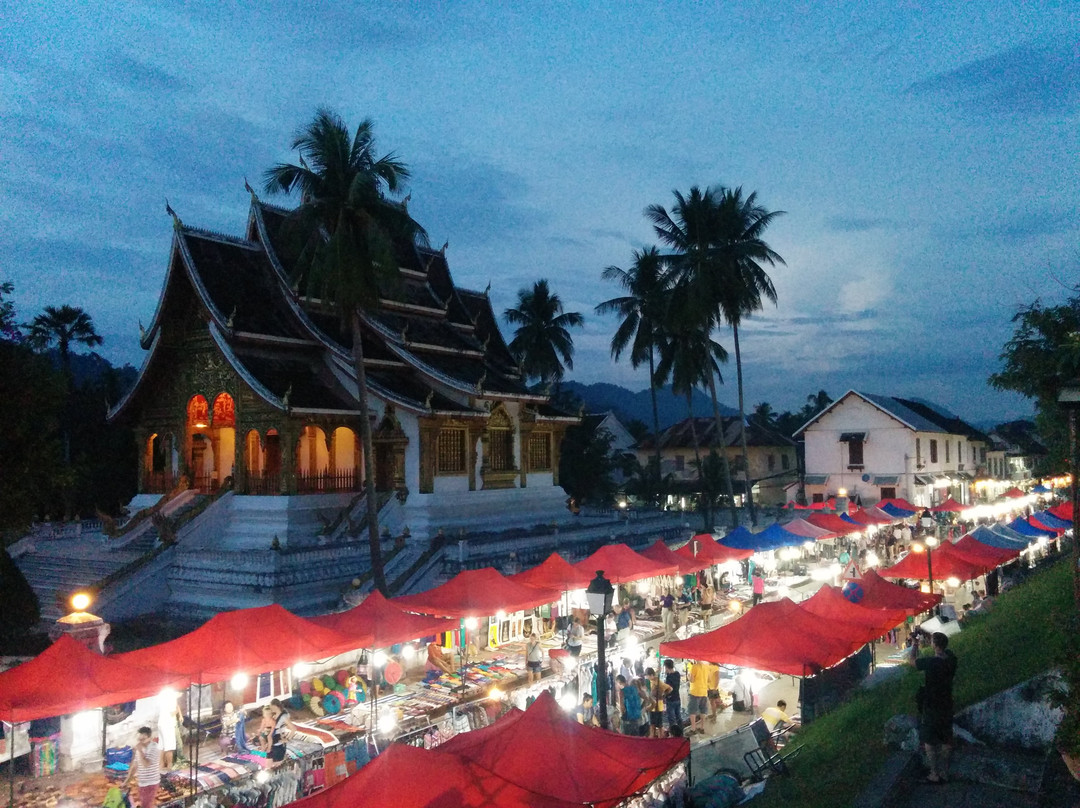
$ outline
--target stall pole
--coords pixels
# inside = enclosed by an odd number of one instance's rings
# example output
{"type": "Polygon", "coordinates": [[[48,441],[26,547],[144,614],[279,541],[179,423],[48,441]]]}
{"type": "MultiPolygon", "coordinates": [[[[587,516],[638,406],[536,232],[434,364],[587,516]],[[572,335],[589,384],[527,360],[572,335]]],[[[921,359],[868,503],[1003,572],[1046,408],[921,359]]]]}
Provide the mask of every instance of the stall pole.
{"type": "Polygon", "coordinates": [[[15,716],[15,712],[13,707],[12,711],[11,730],[11,736],[7,745],[9,748],[9,808],[14,808],[15,776],[15,765],[14,744],[16,731],[15,716]]]}
{"type": "Polygon", "coordinates": [[[102,762],[103,770],[107,762],[107,735],[106,712],[104,707],[101,708],[102,726],[101,742],[102,762]]]}

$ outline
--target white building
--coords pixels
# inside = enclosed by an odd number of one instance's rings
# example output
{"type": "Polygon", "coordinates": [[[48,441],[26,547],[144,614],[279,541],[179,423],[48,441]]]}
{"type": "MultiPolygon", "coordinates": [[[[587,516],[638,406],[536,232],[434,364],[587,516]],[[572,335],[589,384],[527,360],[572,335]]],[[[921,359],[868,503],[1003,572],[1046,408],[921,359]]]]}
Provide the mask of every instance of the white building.
{"type": "Polygon", "coordinates": [[[951,497],[965,504],[971,502],[972,483],[985,466],[988,437],[958,418],[919,401],[849,391],[799,429],[805,443],[805,494],[808,502],[823,501],[845,488],[849,496],[865,504],[898,496],[918,505],[928,507],[951,497]]]}

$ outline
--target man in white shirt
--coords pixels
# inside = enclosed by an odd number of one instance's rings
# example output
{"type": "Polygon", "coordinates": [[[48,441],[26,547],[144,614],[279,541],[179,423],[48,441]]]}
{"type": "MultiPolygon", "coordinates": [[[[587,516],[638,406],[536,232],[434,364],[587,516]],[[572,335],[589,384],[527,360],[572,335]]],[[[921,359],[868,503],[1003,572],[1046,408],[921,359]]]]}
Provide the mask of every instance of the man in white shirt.
{"type": "Polygon", "coordinates": [[[144,726],[139,729],[128,776],[124,784],[126,788],[134,777],[138,785],[139,805],[143,808],[155,808],[157,793],[161,777],[161,751],[159,745],[153,741],[150,728],[144,726]]]}

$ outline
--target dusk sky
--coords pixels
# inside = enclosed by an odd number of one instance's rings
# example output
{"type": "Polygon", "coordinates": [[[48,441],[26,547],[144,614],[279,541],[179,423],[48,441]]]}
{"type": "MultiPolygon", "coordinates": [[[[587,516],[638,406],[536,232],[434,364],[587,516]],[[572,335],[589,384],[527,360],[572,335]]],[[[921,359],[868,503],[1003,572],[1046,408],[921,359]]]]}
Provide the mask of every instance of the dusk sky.
{"type": "MultiPolygon", "coordinates": [[[[673,189],[719,184],[755,190],[766,208],[784,210],[766,237],[788,264],[772,272],[780,300],[744,324],[747,406],[766,399],[778,410],[797,408],[818,388],[837,396],[849,389],[937,401],[975,422],[1030,413],[1030,404],[986,387],[1018,307],[1037,299],[1054,304],[1067,297],[1080,271],[1080,17],[1075,2],[868,2],[841,4],[697,3],[381,3],[105,3],[8,1],[0,11],[0,280],[14,281],[19,316],[27,321],[46,304],[85,307],[105,338],[104,356],[139,366],[138,322],[149,323],[164,279],[171,235],[166,197],[185,224],[241,235],[248,207],[244,178],[261,189],[264,169],[286,159],[291,136],[321,104],[334,108],[353,126],[364,116],[374,119],[380,151],[394,151],[413,168],[411,211],[447,255],[458,285],[490,290],[500,314],[520,287],[546,276],[569,308],[587,314],[570,379],[647,387],[646,371],[610,362],[607,349],[615,321],[592,315],[593,306],[618,292],[599,278],[605,265],[628,266],[632,250],[655,241],[642,212],[651,202],[670,206],[673,189]]],[[[736,404],[733,364],[721,391],[724,403],[736,404]]]]}

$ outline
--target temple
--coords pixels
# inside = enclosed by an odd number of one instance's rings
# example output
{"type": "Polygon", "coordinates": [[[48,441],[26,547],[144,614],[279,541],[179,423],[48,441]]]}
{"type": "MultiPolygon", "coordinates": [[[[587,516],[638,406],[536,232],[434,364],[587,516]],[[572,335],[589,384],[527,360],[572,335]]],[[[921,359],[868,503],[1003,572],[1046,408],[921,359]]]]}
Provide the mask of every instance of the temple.
{"type": "Polygon", "coordinates": [[[193,228],[177,219],[164,286],[152,323],[141,331],[141,345],[148,353],[135,386],[109,414],[133,425],[140,452],[139,492],[157,496],[173,489],[183,475],[198,492],[211,493],[229,483],[236,497],[350,494],[361,491],[362,463],[359,418],[368,417],[372,424],[376,492],[403,505],[400,521],[414,532],[497,516],[505,522],[509,488],[516,516],[534,521],[564,508],[565,496],[558,484],[559,448],[565,429],[579,419],[551,408],[546,396],[530,392],[499,331],[488,294],[455,287],[444,251],[399,244],[396,288],[362,316],[364,362],[369,390],[369,412],[359,412],[350,333],[331,304],[297,292],[294,262],[290,262],[290,211],[263,203],[252,192],[246,232],[241,239],[193,228]]]}

